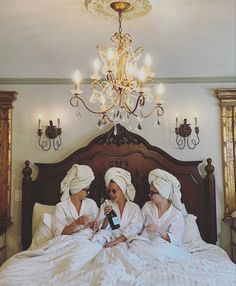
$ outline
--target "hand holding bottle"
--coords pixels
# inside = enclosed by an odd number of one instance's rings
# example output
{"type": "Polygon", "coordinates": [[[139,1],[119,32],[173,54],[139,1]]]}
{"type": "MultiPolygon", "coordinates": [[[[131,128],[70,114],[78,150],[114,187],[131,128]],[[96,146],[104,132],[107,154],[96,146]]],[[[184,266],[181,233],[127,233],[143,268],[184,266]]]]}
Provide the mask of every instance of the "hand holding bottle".
{"type": "Polygon", "coordinates": [[[120,227],[120,221],[117,215],[113,209],[112,206],[108,205],[107,200],[105,202],[106,205],[104,209],[104,214],[106,217],[108,221],[109,222],[112,229],[112,230],[116,229],[120,227]]]}
{"type": "Polygon", "coordinates": [[[112,207],[110,205],[106,205],[104,209],[104,215],[106,216],[112,211],[112,207]]]}

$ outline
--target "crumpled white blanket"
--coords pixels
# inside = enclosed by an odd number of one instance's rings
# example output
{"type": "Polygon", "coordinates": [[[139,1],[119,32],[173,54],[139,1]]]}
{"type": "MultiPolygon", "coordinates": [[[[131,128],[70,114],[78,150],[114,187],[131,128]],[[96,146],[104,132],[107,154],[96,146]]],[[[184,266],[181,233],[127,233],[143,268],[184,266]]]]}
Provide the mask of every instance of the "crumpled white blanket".
{"type": "Polygon", "coordinates": [[[115,247],[106,249],[102,247],[102,244],[97,242],[88,240],[84,232],[84,237],[75,235],[71,236],[60,236],[50,241],[41,248],[31,251],[26,251],[18,253],[4,263],[0,270],[0,286],[37,286],[41,285],[46,286],[75,286],[79,285],[88,286],[114,286],[118,285],[127,286],[142,286],[140,285],[157,286],[177,286],[181,285],[192,286],[219,286],[223,285],[232,286],[236,285],[235,265],[229,259],[224,251],[217,246],[207,244],[193,250],[191,255],[181,259],[176,259],[170,258],[163,261],[156,259],[149,259],[147,254],[140,249],[141,256],[133,252],[132,249],[128,248],[127,243],[122,243],[115,247]]]}

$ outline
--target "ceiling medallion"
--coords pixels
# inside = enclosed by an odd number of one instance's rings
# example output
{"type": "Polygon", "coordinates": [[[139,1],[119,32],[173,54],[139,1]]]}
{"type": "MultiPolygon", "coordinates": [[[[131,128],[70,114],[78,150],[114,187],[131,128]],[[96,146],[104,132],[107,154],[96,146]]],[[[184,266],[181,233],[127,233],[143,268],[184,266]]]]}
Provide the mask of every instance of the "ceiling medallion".
{"type": "MultiPolygon", "coordinates": [[[[134,18],[141,17],[150,12],[152,7],[150,1],[148,0],[126,0],[127,4],[129,4],[129,8],[124,11],[123,15],[123,19],[128,20],[134,18]]],[[[88,10],[88,11],[97,16],[113,17],[115,18],[117,17],[117,13],[113,9],[112,10],[110,4],[115,0],[85,0],[85,5],[88,10]]]]}

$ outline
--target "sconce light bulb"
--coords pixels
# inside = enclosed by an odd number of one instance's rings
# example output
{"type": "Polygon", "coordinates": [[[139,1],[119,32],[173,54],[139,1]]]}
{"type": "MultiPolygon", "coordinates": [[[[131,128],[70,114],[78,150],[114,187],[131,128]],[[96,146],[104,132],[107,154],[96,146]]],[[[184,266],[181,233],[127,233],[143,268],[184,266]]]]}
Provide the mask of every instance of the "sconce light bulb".
{"type": "Polygon", "coordinates": [[[42,120],[40,119],[42,119],[42,114],[40,112],[38,115],[38,119],[42,120]]]}

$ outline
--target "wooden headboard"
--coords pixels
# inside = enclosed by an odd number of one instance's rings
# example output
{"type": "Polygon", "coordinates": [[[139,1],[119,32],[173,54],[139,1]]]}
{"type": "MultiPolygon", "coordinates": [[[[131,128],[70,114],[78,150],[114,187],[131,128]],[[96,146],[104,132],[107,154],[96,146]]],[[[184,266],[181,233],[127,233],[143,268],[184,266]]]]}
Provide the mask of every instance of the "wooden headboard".
{"type": "Polygon", "coordinates": [[[177,160],[162,150],[149,144],[145,139],[138,135],[127,130],[122,126],[117,124],[117,134],[114,136],[114,127],[109,131],[95,138],[86,146],[79,149],[63,160],[57,163],[48,164],[40,163],[35,163],[39,169],[38,178],[32,182],[31,173],[30,162],[26,160],[23,172],[22,195],[22,241],[23,249],[27,249],[31,242],[32,238],[31,234],[32,230],[32,212],[35,201],[43,204],[54,205],[60,201],[60,184],[66,173],[74,163],[89,165],[93,169],[96,178],[91,185],[91,192],[90,197],[94,199],[99,206],[102,197],[106,197],[104,179],[104,175],[107,169],[112,166],[122,167],[132,173],[132,182],[136,189],[135,201],[141,208],[148,199],[149,184],[147,180],[149,172],[155,168],[161,168],[171,173],[178,178],[181,183],[182,201],[185,205],[188,212],[197,216],[197,221],[202,238],[209,243],[216,243],[216,212],[215,193],[214,168],[211,164],[211,159],[207,158],[206,173],[206,177],[202,178],[199,173],[198,166],[202,161],[181,161],[177,160]]]}

